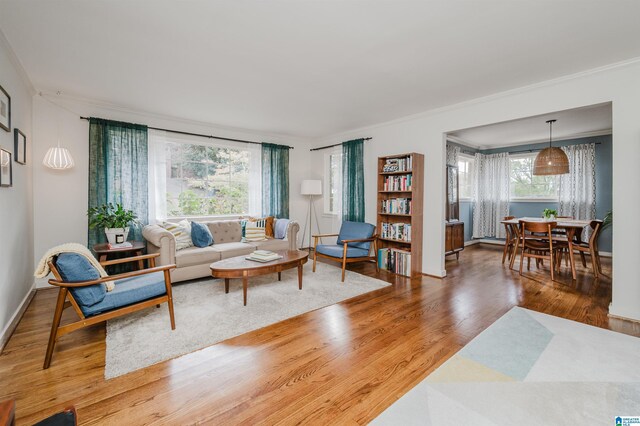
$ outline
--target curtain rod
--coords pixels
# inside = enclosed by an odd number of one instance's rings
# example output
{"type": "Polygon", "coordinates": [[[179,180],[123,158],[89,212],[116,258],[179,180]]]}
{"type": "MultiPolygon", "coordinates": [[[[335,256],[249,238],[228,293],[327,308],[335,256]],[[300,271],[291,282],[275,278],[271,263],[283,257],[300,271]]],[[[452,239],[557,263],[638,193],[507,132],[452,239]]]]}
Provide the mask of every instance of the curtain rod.
{"type": "MultiPolygon", "coordinates": [[[[337,146],[342,145],[342,143],[337,143],[335,144],[317,148],[314,148],[310,149],[310,151],[314,151],[321,150],[337,146]]],[[[362,138],[363,141],[371,140],[372,138],[373,137],[369,137],[365,138],[362,138]]]]}
{"type": "MultiPolygon", "coordinates": [[[[182,131],[174,130],[170,129],[147,126],[148,129],[163,131],[173,133],[206,138],[237,142],[252,144],[263,145],[263,142],[257,142],[238,139],[228,138],[202,134],[182,131]]],[[[88,117],[82,117],[81,115],[80,119],[89,121],[91,119],[88,117]]],[[[292,146],[282,145],[289,149],[295,149],[292,146]]],[[[103,120],[110,121],[105,119],[103,120]]]]}
{"type": "MultiPolygon", "coordinates": [[[[503,151],[509,154],[526,153],[538,152],[543,150],[545,148],[538,148],[534,149],[529,149],[514,151],[503,151]]],[[[490,154],[485,154],[480,150],[476,152],[472,151],[464,150],[459,151],[464,154],[473,155],[477,153],[483,154],[486,155],[492,155],[490,154]]],[[[599,142],[595,142],[594,144],[596,145],[600,145],[603,143],[599,142]]],[[[579,145],[581,144],[577,144],[575,145],[579,145]]]]}

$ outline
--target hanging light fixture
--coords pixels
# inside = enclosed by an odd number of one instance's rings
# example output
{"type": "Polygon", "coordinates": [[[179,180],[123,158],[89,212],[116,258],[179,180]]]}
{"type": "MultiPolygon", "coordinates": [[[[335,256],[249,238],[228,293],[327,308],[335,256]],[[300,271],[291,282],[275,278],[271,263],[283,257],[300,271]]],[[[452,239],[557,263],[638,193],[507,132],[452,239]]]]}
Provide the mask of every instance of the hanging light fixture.
{"type": "Polygon", "coordinates": [[[49,148],[44,158],[43,163],[46,167],[53,169],[59,170],[63,170],[71,168],[74,166],[74,161],[68,149],[61,147],[59,141],[57,146],[49,148]]]}
{"type": "Polygon", "coordinates": [[[552,147],[552,124],[557,121],[553,119],[545,122],[549,124],[550,135],[549,138],[549,147],[539,152],[534,161],[533,175],[557,175],[569,173],[569,161],[565,152],[561,149],[557,147],[552,147]]]}

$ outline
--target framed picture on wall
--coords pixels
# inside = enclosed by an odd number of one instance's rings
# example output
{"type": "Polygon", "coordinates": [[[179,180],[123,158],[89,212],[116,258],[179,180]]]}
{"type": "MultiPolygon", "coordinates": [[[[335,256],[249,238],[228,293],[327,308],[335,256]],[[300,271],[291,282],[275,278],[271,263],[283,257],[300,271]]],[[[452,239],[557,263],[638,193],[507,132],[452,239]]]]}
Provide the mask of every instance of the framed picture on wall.
{"type": "Polygon", "coordinates": [[[26,164],[26,145],[27,141],[26,139],[26,135],[19,130],[20,129],[14,128],[14,158],[16,163],[22,164],[26,164]]]}
{"type": "Polygon", "coordinates": [[[0,88],[0,128],[4,129],[5,131],[10,132],[11,130],[11,99],[9,95],[1,85],[0,88]]]}
{"type": "Polygon", "coordinates": [[[12,155],[10,152],[0,148],[0,187],[12,187],[12,155]]]}

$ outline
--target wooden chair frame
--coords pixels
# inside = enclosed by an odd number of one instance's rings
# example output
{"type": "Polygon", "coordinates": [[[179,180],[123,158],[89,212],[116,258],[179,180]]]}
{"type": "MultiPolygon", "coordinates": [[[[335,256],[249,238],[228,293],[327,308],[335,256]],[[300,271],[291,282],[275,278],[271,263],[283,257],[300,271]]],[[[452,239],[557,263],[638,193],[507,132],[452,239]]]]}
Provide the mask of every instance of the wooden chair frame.
{"type": "Polygon", "coordinates": [[[104,266],[133,262],[139,262],[148,261],[149,268],[100,278],[95,280],[78,282],[65,282],[53,262],[49,261],[48,265],[55,278],[48,281],[52,285],[59,287],[58,295],[48,345],[44,362],[43,369],[49,368],[54,348],[58,338],[73,331],[144,309],[156,305],[167,302],[169,310],[171,329],[175,330],[175,324],[170,273],[176,266],[174,264],[156,267],[154,259],[160,255],[157,253],[100,262],[104,266]],[[163,271],[167,294],[95,315],[86,318],[69,289],[85,287],[110,281],[114,281],[163,271]],[[81,320],[60,326],[60,322],[63,311],[71,305],[81,320]]]}
{"type": "Polygon", "coordinates": [[[572,246],[574,250],[579,252],[583,266],[586,267],[586,263],[585,254],[590,254],[594,275],[597,280],[602,273],[603,275],[598,246],[598,240],[602,227],[603,220],[591,220],[590,226],[593,230],[587,244],[580,241],[574,241],[572,246]]]}
{"type": "Polygon", "coordinates": [[[528,270],[530,267],[530,262],[531,258],[536,259],[536,263],[539,267],[539,262],[545,260],[549,260],[549,264],[552,282],[555,278],[554,274],[558,264],[557,259],[554,259],[554,252],[560,249],[554,246],[554,241],[552,231],[556,226],[558,222],[528,222],[520,219],[519,224],[519,244],[521,249],[519,274],[522,276],[524,259],[526,257],[528,261],[528,270]],[[542,240],[543,236],[546,239],[542,240]]]}
{"type": "Polygon", "coordinates": [[[374,228],[374,233],[371,237],[363,239],[357,239],[343,240],[343,255],[341,259],[340,258],[327,255],[317,252],[316,248],[318,244],[318,239],[325,237],[336,237],[340,234],[325,234],[313,235],[314,241],[313,273],[316,269],[316,260],[318,256],[336,261],[341,261],[342,265],[342,282],[344,282],[345,276],[345,272],[347,263],[363,262],[364,261],[374,262],[376,266],[376,272],[379,272],[379,266],[377,260],[377,235],[374,228]],[[372,242],[369,248],[369,256],[347,258],[348,244],[356,242],[372,242]],[[372,247],[374,255],[370,255],[372,247]]]}

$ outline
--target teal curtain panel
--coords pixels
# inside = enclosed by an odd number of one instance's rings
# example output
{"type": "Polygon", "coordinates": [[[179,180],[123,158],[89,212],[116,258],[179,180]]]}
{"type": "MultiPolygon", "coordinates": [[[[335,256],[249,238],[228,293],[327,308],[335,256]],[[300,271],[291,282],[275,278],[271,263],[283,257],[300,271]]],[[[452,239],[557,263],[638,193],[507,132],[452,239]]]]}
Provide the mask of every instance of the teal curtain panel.
{"type": "Polygon", "coordinates": [[[263,216],[273,216],[277,218],[289,218],[289,147],[281,145],[266,143],[262,143],[262,212],[263,216]]]}
{"type": "MultiPolygon", "coordinates": [[[[108,203],[121,203],[123,207],[134,211],[142,224],[146,224],[148,220],[148,137],[147,126],[128,123],[91,118],[89,130],[89,208],[108,203]]],[[[96,243],[107,242],[103,229],[89,229],[88,242],[90,249],[96,243]]],[[[143,240],[141,227],[131,226],[128,240],[143,240]]]]}
{"type": "Polygon", "coordinates": [[[363,151],[364,139],[358,139],[345,142],[342,145],[342,221],[364,222],[365,218],[364,176],[363,151]]]}

